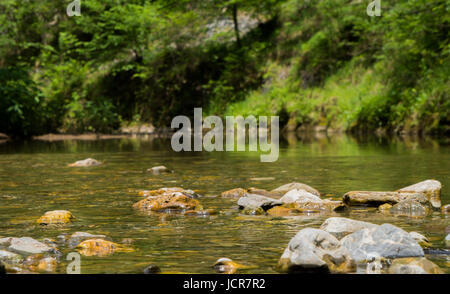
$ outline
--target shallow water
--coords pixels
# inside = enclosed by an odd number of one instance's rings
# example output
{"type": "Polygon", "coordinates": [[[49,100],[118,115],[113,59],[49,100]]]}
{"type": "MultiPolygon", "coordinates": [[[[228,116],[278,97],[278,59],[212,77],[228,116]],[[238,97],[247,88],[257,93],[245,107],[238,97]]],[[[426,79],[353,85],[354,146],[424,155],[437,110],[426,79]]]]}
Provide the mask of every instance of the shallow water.
{"type": "MultiPolygon", "coordinates": [[[[275,273],[274,267],[290,239],[303,227],[318,227],[329,216],[341,216],[378,223],[392,223],[409,231],[413,230],[428,236],[435,248],[444,248],[443,240],[450,231],[450,219],[437,212],[426,218],[412,218],[385,216],[365,210],[354,210],[345,214],[312,214],[286,218],[276,218],[268,216],[245,216],[238,213],[236,200],[216,197],[220,192],[238,187],[272,189],[286,183],[296,181],[308,184],[319,190],[325,197],[339,198],[346,192],[352,190],[394,190],[427,179],[438,179],[443,185],[442,204],[450,204],[450,144],[431,139],[415,141],[407,139],[357,139],[347,136],[322,137],[312,139],[291,137],[281,143],[279,160],[273,163],[260,163],[258,153],[232,152],[201,152],[177,153],[170,150],[170,141],[166,139],[145,139],[131,138],[91,141],[50,141],[8,142],[0,144],[0,237],[13,236],[29,236],[37,239],[54,238],[61,234],[82,231],[110,236],[114,242],[120,243],[126,239],[131,239],[134,252],[118,253],[105,257],[81,257],[81,273],[140,273],[149,263],[158,264],[164,272],[212,273],[212,265],[219,257],[227,257],[251,267],[240,273],[275,273]],[[204,207],[219,210],[219,215],[203,217],[156,214],[148,215],[133,209],[131,205],[141,199],[137,191],[178,186],[198,191],[204,197],[199,199],[204,207]],[[71,224],[58,227],[42,227],[35,224],[36,219],[48,210],[69,209],[77,219],[71,224]],[[102,161],[104,165],[88,168],[68,168],[67,164],[89,157],[102,161]],[[174,174],[152,175],[145,172],[148,167],[164,165],[174,170],[174,174]]],[[[427,256],[450,274],[450,258],[443,256],[427,256]]],[[[65,272],[65,260],[57,271],[65,272]]],[[[72,251],[66,248],[60,249],[66,254],[72,251]]]]}

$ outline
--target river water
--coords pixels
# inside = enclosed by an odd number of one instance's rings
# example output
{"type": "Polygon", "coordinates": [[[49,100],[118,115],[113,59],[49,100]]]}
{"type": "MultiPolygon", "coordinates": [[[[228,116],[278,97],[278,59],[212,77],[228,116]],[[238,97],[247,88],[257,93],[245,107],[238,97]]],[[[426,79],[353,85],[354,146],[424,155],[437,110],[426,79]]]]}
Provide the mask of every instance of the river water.
{"type": "MultiPolygon", "coordinates": [[[[274,267],[291,238],[303,227],[318,227],[329,216],[341,216],[377,223],[391,223],[410,231],[416,231],[427,236],[435,248],[445,248],[443,240],[450,230],[450,217],[436,212],[425,218],[384,216],[376,212],[358,209],[342,214],[308,214],[280,219],[269,216],[249,216],[239,214],[235,199],[224,199],[217,196],[220,192],[234,188],[256,187],[270,190],[288,182],[303,182],[318,189],[324,198],[341,198],[344,193],[353,190],[373,190],[390,191],[427,179],[436,179],[442,183],[442,204],[450,204],[450,146],[448,142],[434,139],[417,140],[407,139],[358,139],[348,136],[340,135],[329,137],[323,136],[285,139],[281,143],[279,160],[273,163],[260,163],[260,154],[253,152],[195,152],[177,153],[171,150],[169,139],[130,138],[84,141],[79,140],[10,142],[0,144],[0,237],[13,236],[17,237],[28,236],[41,240],[79,231],[107,235],[116,243],[127,242],[136,251],[119,253],[104,257],[81,257],[81,273],[140,273],[148,264],[157,264],[163,272],[194,273],[213,273],[212,265],[218,258],[227,257],[250,267],[240,273],[276,273],[274,267]],[[204,207],[218,210],[218,215],[201,217],[160,214],[147,215],[132,208],[132,204],[140,200],[139,191],[175,186],[192,189],[204,196],[199,200],[204,207]],[[70,210],[77,219],[71,224],[57,227],[41,227],[35,221],[48,210],[70,210]],[[102,161],[104,165],[88,168],[69,168],[67,164],[89,157],[102,161]],[[175,171],[171,174],[153,175],[146,172],[149,167],[164,165],[175,171]]],[[[443,256],[427,256],[446,272],[450,274],[450,258],[443,256]]],[[[64,259],[57,272],[66,272],[64,259]]],[[[65,255],[72,251],[67,248],[60,248],[65,255]]]]}

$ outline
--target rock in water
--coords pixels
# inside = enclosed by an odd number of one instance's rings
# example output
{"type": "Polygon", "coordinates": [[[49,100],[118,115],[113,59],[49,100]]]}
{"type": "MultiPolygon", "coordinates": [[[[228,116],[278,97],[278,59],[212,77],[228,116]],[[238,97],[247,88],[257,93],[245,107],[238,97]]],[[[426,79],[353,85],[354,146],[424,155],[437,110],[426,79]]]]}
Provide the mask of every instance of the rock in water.
{"type": "Polygon", "coordinates": [[[430,213],[430,211],[428,207],[424,205],[423,205],[417,201],[412,199],[408,199],[399,202],[392,207],[389,211],[392,214],[403,216],[420,217],[424,217],[430,213]]]}
{"type": "Polygon", "coordinates": [[[84,160],[76,161],[75,163],[69,164],[69,167],[84,167],[97,166],[102,164],[102,163],[96,160],[91,158],[88,158],[84,160]]]}
{"type": "Polygon", "coordinates": [[[449,214],[450,212],[450,204],[448,204],[441,207],[441,212],[444,214],[449,214]]]}
{"type": "Polygon", "coordinates": [[[373,228],[378,225],[366,222],[354,220],[346,218],[340,217],[330,217],[321,225],[320,229],[325,231],[331,234],[337,238],[340,239],[345,236],[365,228],[373,228]]]}
{"type": "Polygon", "coordinates": [[[255,210],[261,209],[265,211],[275,206],[281,205],[282,203],[281,201],[271,198],[264,196],[253,194],[244,194],[246,195],[240,198],[239,199],[237,203],[238,204],[240,209],[255,210]]]}
{"type": "Polygon", "coordinates": [[[106,236],[104,235],[96,235],[84,232],[75,232],[70,236],[68,241],[68,245],[70,248],[74,248],[75,247],[83,241],[89,239],[106,239],[106,236]]]}
{"type": "Polygon", "coordinates": [[[37,220],[37,223],[42,225],[57,224],[61,224],[70,223],[74,218],[71,212],[70,211],[62,210],[56,210],[54,211],[49,211],[47,212],[37,220]]]}
{"type": "Polygon", "coordinates": [[[161,270],[157,265],[152,264],[150,265],[144,269],[143,273],[146,274],[158,274],[162,271],[161,270]]]}
{"type": "Polygon", "coordinates": [[[180,192],[173,192],[175,193],[164,194],[160,196],[151,196],[138,202],[133,205],[134,208],[150,211],[176,211],[197,210],[201,210],[201,206],[198,200],[192,198],[187,196],[180,192]]]}
{"type": "Polygon", "coordinates": [[[228,258],[221,258],[217,260],[213,266],[213,269],[217,272],[222,273],[231,274],[235,273],[238,269],[242,269],[248,267],[235,262],[228,258]]]}
{"type": "Polygon", "coordinates": [[[244,196],[247,192],[245,189],[240,188],[236,188],[234,189],[230,189],[232,190],[225,191],[220,194],[222,198],[239,198],[244,196]]]}
{"type": "Polygon", "coordinates": [[[337,238],[327,232],[317,229],[307,228],[298,232],[290,241],[279,261],[277,267],[280,272],[297,273],[345,273],[355,271],[355,265],[348,251],[342,246],[337,238]]]}
{"type": "Polygon", "coordinates": [[[344,237],[341,241],[342,246],[346,248],[356,262],[363,262],[369,260],[374,256],[378,256],[382,258],[418,257],[424,257],[424,252],[420,245],[413,239],[409,233],[397,227],[390,224],[384,224],[371,228],[366,228],[353,233],[344,237]]]}
{"type": "Polygon", "coordinates": [[[443,274],[444,272],[435,264],[427,259],[422,257],[423,258],[403,258],[395,259],[390,266],[388,272],[391,274],[443,274]]]}
{"type": "Polygon", "coordinates": [[[368,191],[352,191],[347,193],[343,197],[343,202],[350,206],[375,206],[377,207],[386,203],[391,204],[395,204],[403,200],[412,199],[424,204],[428,203],[428,199],[426,197],[423,193],[409,192],[390,192],[368,191]]]}
{"type": "Polygon", "coordinates": [[[442,186],[440,182],[436,180],[426,180],[415,184],[398,190],[398,192],[404,192],[423,193],[434,208],[439,209],[441,206],[441,201],[440,197],[441,191],[442,186]]]}
{"type": "Polygon", "coordinates": [[[116,252],[130,252],[134,251],[134,250],[125,246],[108,241],[101,239],[89,239],[80,243],[77,247],[80,254],[87,256],[106,256],[112,254],[116,252]]]}
{"type": "Polygon", "coordinates": [[[6,264],[16,265],[20,264],[23,260],[23,258],[21,255],[7,251],[3,250],[0,250],[0,262],[2,262],[6,264]]]}
{"type": "Polygon", "coordinates": [[[293,182],[294,183],[289,183],[281,186],[271,191],[272,193],[276,193],[280,195],[281,196],[294,189],[301,190],[303,190],[316,196],[320,197],[320,192],[314,188],[305,184],[301,183],[293,182]]]}
{"type": "Polygon", "coordinates": [[[45,244],[38,241],[32,238],[28,237],[23,237],[21,238],[9,238],[8,247],[9,245],[8,250],[22,254],[28,255],[33,254],[39,254],[51,252],[54,252],[54,248],[50,247],[45,244]]]}
{"type": "Polygon", "coordinates": [[[279,200],[285,204],[295,203],[314,202],[321,202],[322,200],[321,198],[315,195],[304,190],[293,189],[288,192],[282,197],[279,200]]]}
{"type": "Polygon", "coordinates": [[[147,172],[150,172],[154,174],[155,175],[159,175],[163,173],[168,173],[172,172],[166,167],[164,166],[155,166],[157,167],[153,167],[147,170],[147,172]]]}

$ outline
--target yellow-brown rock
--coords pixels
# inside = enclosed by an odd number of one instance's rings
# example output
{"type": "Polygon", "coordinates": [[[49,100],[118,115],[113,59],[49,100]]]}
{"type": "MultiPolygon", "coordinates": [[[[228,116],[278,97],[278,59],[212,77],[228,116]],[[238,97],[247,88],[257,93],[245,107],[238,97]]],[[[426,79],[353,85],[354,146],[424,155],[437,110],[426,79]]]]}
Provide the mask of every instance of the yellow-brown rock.
{"type": "Polygon", "coordinates": [[[37,220],[37,223],[44,225],[53,224],[61,224],[70,223],[74,218],[71,212],[70,211],[62,210],[56,210],[54,211],[49,211],[47,212],[37,220]]]}
{"type": "Polygon", "coordinates": [[[239,198],[244,196],[246,192],[246,190],[241,188],[236,188],[234,189],[230,189],[232,190],[225,191],[220,194],[222,198],[239,198]]]}
{"type": "Polygon", "coordinates": [[[281,206],[276,206],[268,210],[267,211],[268,214],[275,217],[281,217],[286,216],[297,215],[302,212],[294,208],[290,208],[281,206]]]}
{"type": "Polygon", "coordinates": [[[151,196],[136,203],[132,206],[135,208],[151,211],[165,211],[178,210],[182,211],[187,210],[197,210],[201,209],[200,203],[195,199],[193,199],[179,192],[173,192],[175,193],[160,195],[162,196],[151,196]]]}
{"type": "Polygon", "coordinates": [[[159,196],[172,193],[175,192],[183,192],[184,190],[183,188],[177,187],[172,187],[168,188],[162,188],[154,190],[147,190],[141,191],[137,194],[140,196],[148,197],[149,196],[159,196]]]}
{"type": "Polygon", "coordinates": [[[116,243],[101,239],[90,239],[82,242],[77,246],[78,251],[83,255],[88,256],[106,256],[112,254],[116,252],[130,252],[134,251],[133,249],[116,243]]]}
{"type": "Polygon", "coordinates": [[[437,265],[422,256],[421,258],[400,258],[393,260],[388,272],[391,274],[443,274],[444,272],[437,265]]]}

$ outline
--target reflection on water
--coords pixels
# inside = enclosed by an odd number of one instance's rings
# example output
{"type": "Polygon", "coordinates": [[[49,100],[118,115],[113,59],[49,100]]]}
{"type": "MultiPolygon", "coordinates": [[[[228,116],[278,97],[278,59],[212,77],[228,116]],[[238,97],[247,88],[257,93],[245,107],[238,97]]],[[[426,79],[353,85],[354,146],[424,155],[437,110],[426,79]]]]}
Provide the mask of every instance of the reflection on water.
{"type": "MultiPolygon", "coordinates": [[[[170,150],[170,139],[147,139],[129,138],[89,141],[49,141],[7,142],[0,145],[0,236],[30,236],[38,239],[55,238],[62,233],[81,231],[107,235],[116,243],[129,242],[136,251],[119,253],[104,257],[82,257],[82,273],[140,273],[149,263],[158,264],[165,272],[212,273],[211,267],[219,257],[228,257],[251,268],[242,272],[261,273],[274,273],[274,267],[287,244],[297,231],[305,227],[318,227],[329,215],[313,214],[287,218],[275,218],[268,216],[246,216],[237,214],[236,200],[214,197],[221,192],[235,187],[272,189],[286,183],[295,181],[307,183],[328,197],[340,198],[348,190],[394,190],[427,179],[438,179],[443,185],[442,196],[443,204],[450,203],[450,145],[437,140],[387,139],[372,138],[360,139],[342,135],[336,136],[299,137],[290,135],[281,143],[279,160],[273,163],[260,163],[259,153],[233,152],[197,152],[177,153],[170,150]],[[204,207],[219,210],[219,215],[202,217],[139,213],[131,205],[141,199],[137,194],[139,190],[178,186],[195,190],[205,196],[200,200],[204,207]],[[45,228],[35,225],[35,220],[47,210],[68,209],[78,218],[74,223],[63,227],[45,228]],[[89,157],[102,161],[105,165],[89,168],[68,168],[67,164],[89,157]],[[163,165],[174,170],[173,174],[154,175],[144,172],[148,167],[163,165]]],[[[354,210],[343,216],[378,223],[390,222],[409,231],[414,230],[429,237],[434,247],[442,248],[445,235],[449,233],[450,219],[436,213],[426,219],[385,216],[367,210],[354,210]]],[[[444,257],[428,257],[450,273],[449,261],[444,257]]],[[[62,248],[65,254],[71,250],[62,248]]]]}

